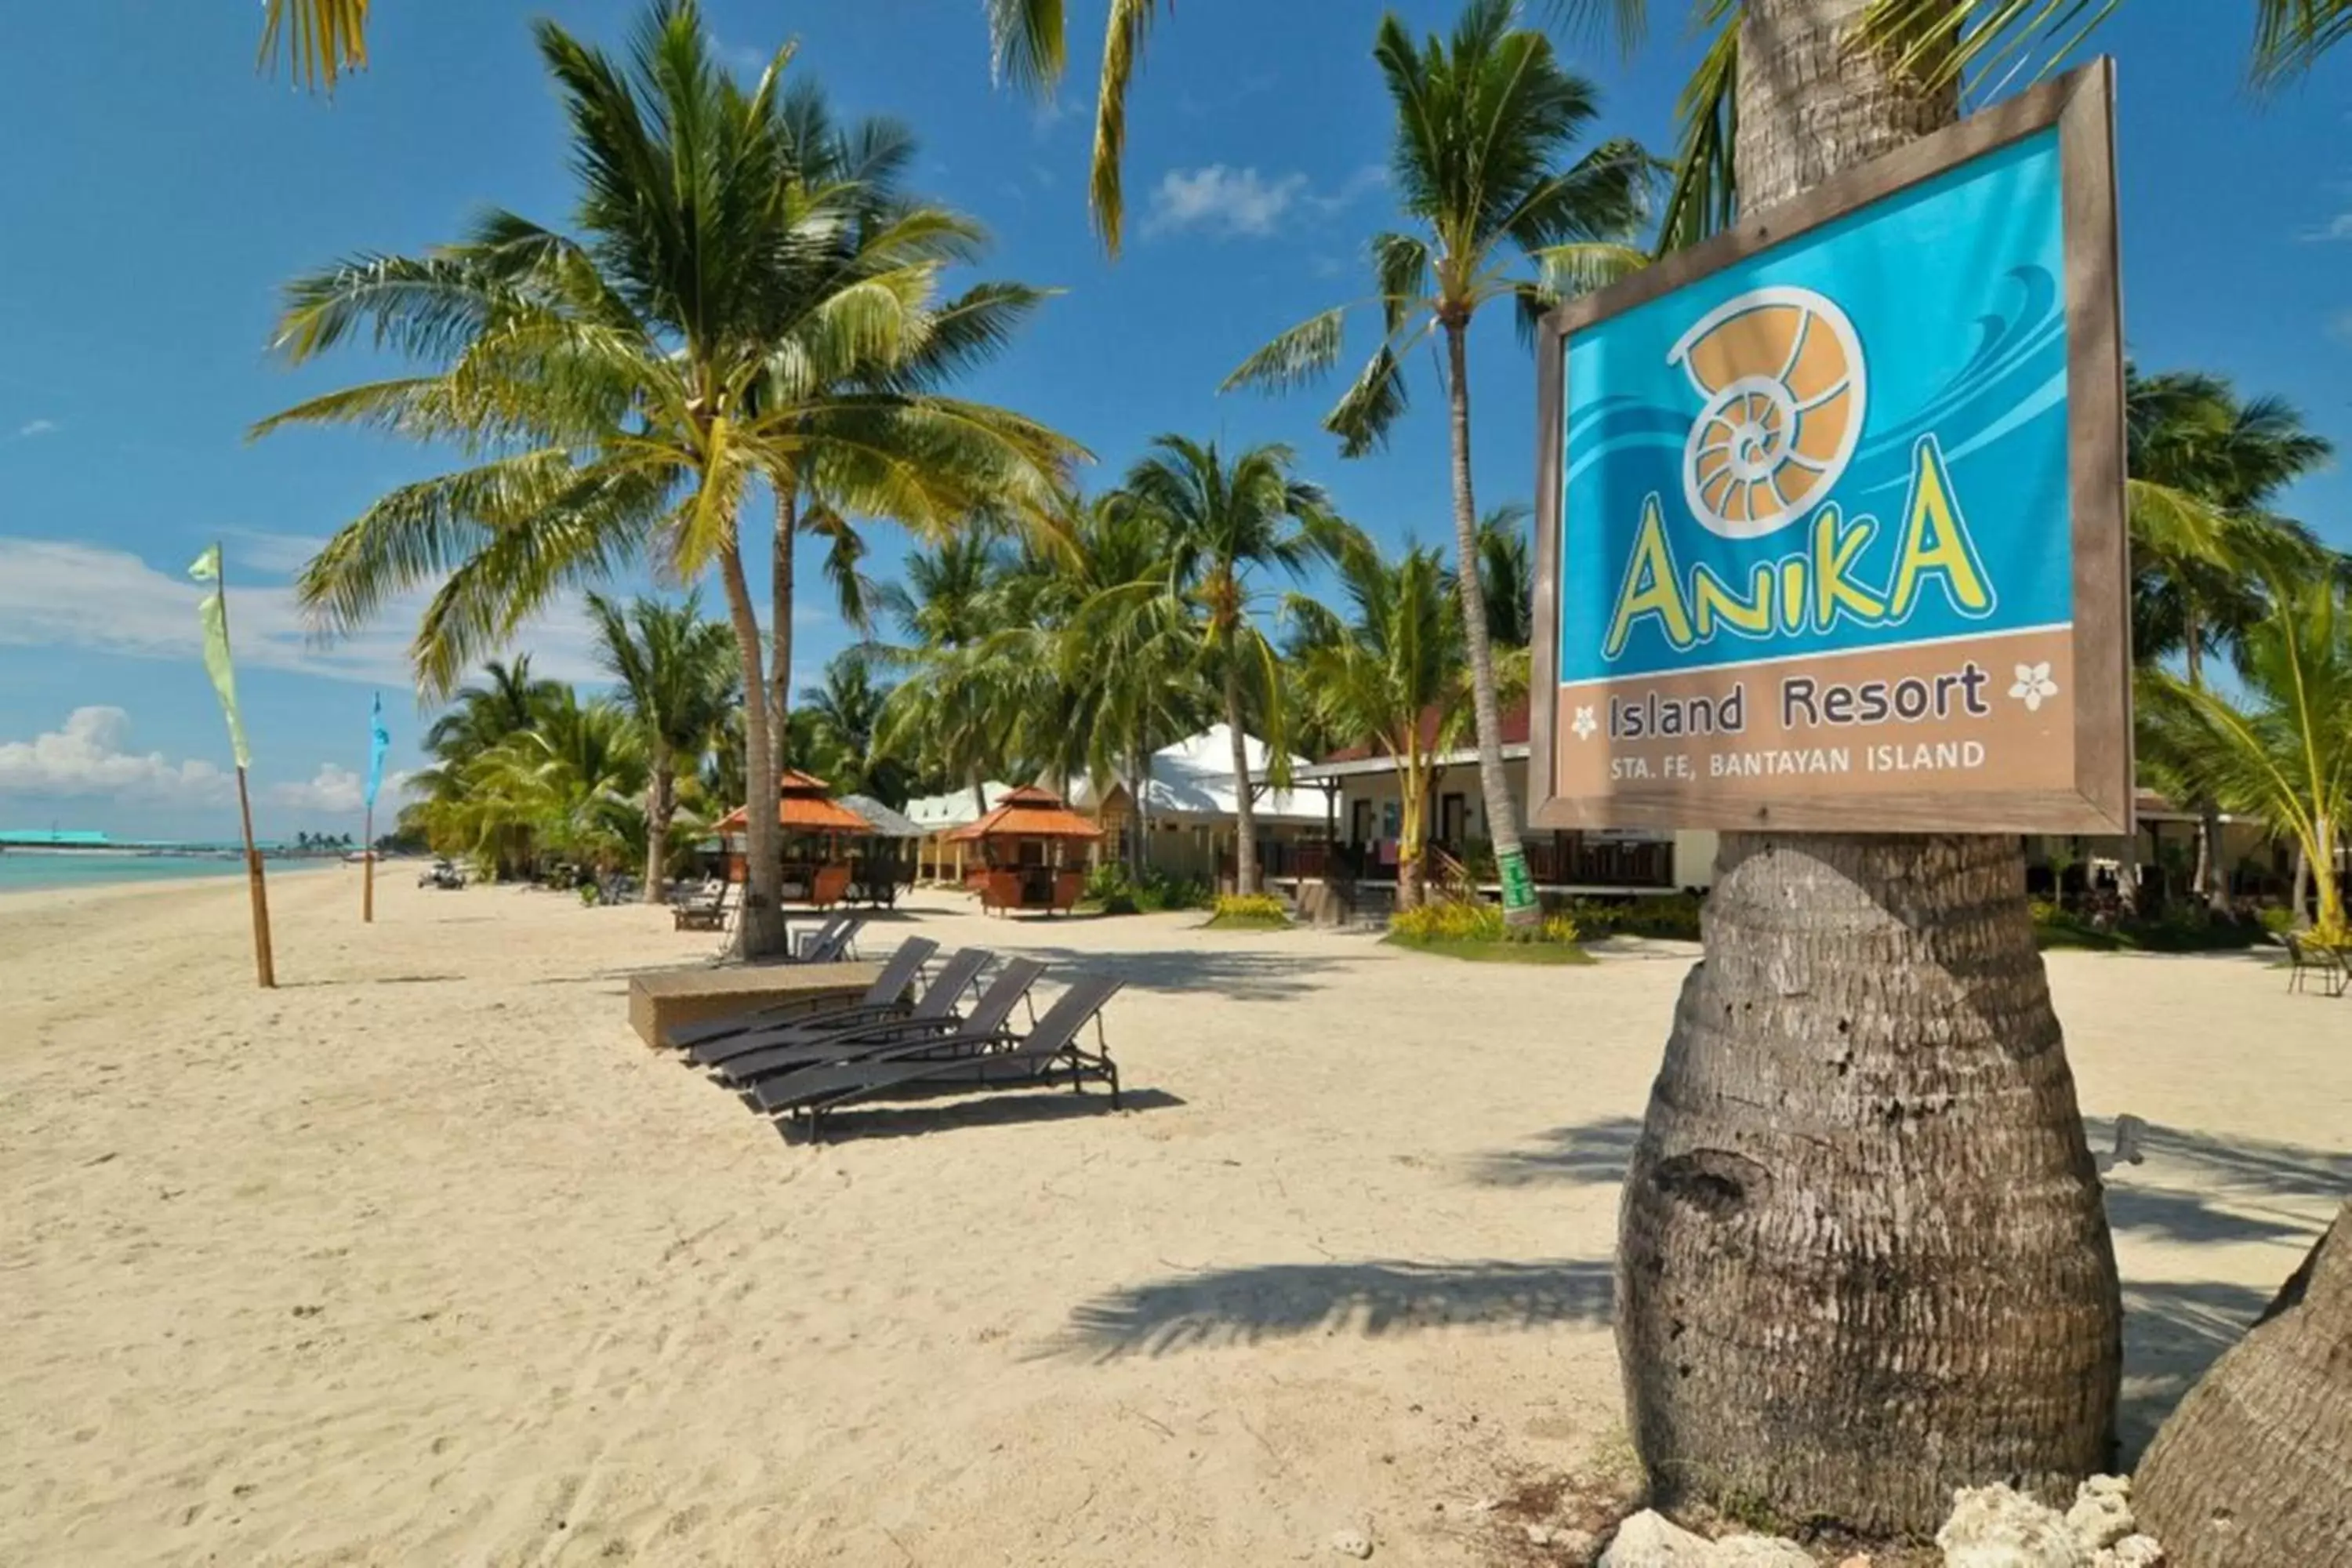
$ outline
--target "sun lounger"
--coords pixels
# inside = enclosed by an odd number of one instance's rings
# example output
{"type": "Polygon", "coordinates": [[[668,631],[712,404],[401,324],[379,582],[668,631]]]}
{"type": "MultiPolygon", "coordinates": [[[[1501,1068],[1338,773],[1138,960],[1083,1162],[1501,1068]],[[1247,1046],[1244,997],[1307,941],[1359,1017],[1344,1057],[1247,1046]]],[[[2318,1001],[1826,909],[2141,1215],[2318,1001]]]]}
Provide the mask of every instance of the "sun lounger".
{"type": "Polygon", "coordinates": [[[802,938],[797,944],[792,962],[809,963],[838,963],[853,955],[855,939],[867,922],[864,915],[831,916],[816,931],[802,938]]]}
{"type": "Polygon", "coordinates": [[[2307,975],[2316,974],[2325,995],[2340,997],[2352,984],[2352,954],[2342,950],[2315,943],[2292,932],[2281,936],[2291,963],[2289,992],[2303,991],[2307,975]]]}
{"type": "MultiPolygon", "coordinates": [[[[782,1043],[710,1064],[715,1076],[749,1094],[769,1080],[868,1056],[887,1053],[919,1054],[937,1058],[966,1053],[1007,1038],[1013,1010],[1023,1002],[1046,966],[1032,959],[1008,960],[966,1013],[960,1016],[948,1009],[929,1010],[840,1033],[782,1043]]],[[[929,1004],[938,987],[923,999],[929,1004]]]]}
{"type": "Polygon", "coordinates": [[[867,990],[855,1002],[793,1000],[727,1016],[678,1025],[667,1033],[664,1044],[687,1050],[692,1059],[703,1059],[695,1054],[700,1048],[759,1028],[866,1013],[883,1014],[901,1010],[939,944],[923,937],[909,937],[895,951],[867,990]]]}
{"type": "Polygon", "coordinates": [[[704,893],[673,906],[674,929],[679,931],[715,931],[725,929],[740,885],[730,882],[706,889],[704,893]]]}
{"type": "Polygon", "coordinates": [[[998,1033],[962,1055],[944,1059],[916,1047],[893,1050],[793,1074],[755,1089],[752,1097],[763,1110],[807,1118],[812,1139],[822,1139],[825,1116],[835,1110],[859,1102],[966,1090],[1048,1085],[1066,1071],[1074,1090],[1082,1092],[1087,1079],[1107,1082],[1113,1110],[1120,1108],[1118,1073],[1101,1035],[1100,1011],[1124,983],[1114,978],[1087,975],[1077,978],[1024,1036],[998,1033]],[[1078,1034],[1091,1019],[1097,1025],[1097,1047],[1090,1053],[1077,1046],[1078,1034]]]}

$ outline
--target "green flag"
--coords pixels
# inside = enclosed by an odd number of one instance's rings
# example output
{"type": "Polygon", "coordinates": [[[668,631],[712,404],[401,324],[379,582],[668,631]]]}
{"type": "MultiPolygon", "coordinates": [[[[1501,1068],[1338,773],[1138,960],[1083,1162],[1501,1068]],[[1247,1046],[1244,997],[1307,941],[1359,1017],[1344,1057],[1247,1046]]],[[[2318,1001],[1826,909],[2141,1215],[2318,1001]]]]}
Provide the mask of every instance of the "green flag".
{"type": "MultiPolygon", "coordinates": [[[[201,601],[200,613],[205,637],[204,662],[223,708],[230,735],[236,764],[240,769],[249,768],[250,753],[239,710],[227,634],[226,613],[222,591],[217,587],[201,601]]],[[[195,560],[187,571],[194,580],[217,584],[220,577],[220,547],[216,542],[195,560]]]]}

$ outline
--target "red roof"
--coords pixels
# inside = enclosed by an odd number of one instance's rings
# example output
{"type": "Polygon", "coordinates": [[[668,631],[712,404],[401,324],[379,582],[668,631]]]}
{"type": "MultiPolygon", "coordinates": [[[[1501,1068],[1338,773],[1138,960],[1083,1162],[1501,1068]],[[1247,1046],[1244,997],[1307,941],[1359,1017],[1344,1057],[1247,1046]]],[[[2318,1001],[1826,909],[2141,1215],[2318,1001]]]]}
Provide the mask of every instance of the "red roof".
{"type": "MultiPolygon", "coordinates": [[[[856,813],[829,798],[826,781],[788,768],[780,774],[779,826],[791,830],[818,833],[827,832],[863,835],[873,832],[873,826],[856,813]]],[[[719,821],[715,830],[722,834],[743,831],[748,822],[747,809],[739,807],[719,821]]]]}
{"type": "Polygon", "coordinates": [[[1068,809],[1059,797],[1042,788],[1024,786],[1004,793],[992,809],[974,822],[947,833],[949,841],[971,841],[992,837],[1034,837],[1100,839],[1103,830],[1085,817],[1068,809]]]}
{"type": "MultiPolygon", "coordinates": [[[[1506,746],[1528,743],[1529,737],[1529,702],[1524,698],[1502,710],[1499,743],[1506,746]]],[[[1389,748],[1376,742],[1350,746],[1330,752],[1320,760],[1326,763],[1360,761],[1389,754],[1389,748]]],[[[1433,748],[1445,714],[1433,706],[1423,711],[1420,721],[1420,734],[1424,747],[1433,748]]],[[[1475,744],[1475,731],[1465,731],[1461,743],[1465,748],[1475,744]]]]}

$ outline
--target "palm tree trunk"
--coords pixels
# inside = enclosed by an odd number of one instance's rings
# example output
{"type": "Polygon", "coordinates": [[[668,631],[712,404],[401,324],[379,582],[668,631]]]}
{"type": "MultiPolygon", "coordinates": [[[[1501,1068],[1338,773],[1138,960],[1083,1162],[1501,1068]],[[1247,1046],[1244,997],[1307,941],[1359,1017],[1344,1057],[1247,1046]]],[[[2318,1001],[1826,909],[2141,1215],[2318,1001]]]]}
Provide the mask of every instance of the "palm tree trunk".
{"type": "Polygon", "coordinates": [[[2290,910],[2294,929],[2304,929],[2309,918],[2308,911],[2313,887],[2311,857],[2307,848],[2298,842],[2295,852],[2294,867],[2291,888],[2290,910]]]}
{"type": "Polygon", "coordinates": [[[1148,801],[1150,785],[1148,756],[1139,738],[1129,748],[1129,785],[1134,826],[1131,851],[1132,873],[1139,880],[1150,869],[1148,801]]]}
{"type": "Polygon", "coordinates": [[[675,805],[674,761],[667,746],[656,738],[651,751],[646,810],[647,834],[646,859],[641,901],[653,905],[663,902],[667,866],[667,841],[675,805]]]}
{"type": "Polygon", "coordinates": [[[730,546],[720,552],[722,580],[742,664],[745,737],[747,886],[738,929],[737,953],[747,961],[779,956],[786,952],[785,924],[782,911],[782,868],[777,837],[778,763],[763,700],[761,637],[739,547],[730,546]]]}
{"type": "Polygon", "coordinates": [[[1229,641],[1223,689],[1224,719],[1229,729],[1232,765],[1236,796],[1235,894],[1246,897],[1257,890],[1255,810],[1243,718],[1242,697],[1238,651],[1229,641]]]}
{"type": "MultiPolygon", "coordinates": [[[[1725,834],[1705,917],[1706,959],[1688,976],[1624,1189],[1617,1278],[1619,1344],[1636,1446],[1663,1506],[1695,1500],[1761,1502],[1784,1518],[1841,1521],[1866,1531],[1926,1534],[1937,1528],[1954,1488],[2005,1479],[2056,1500],[2110,1458],[2120,1369],[2120,1303],[2111,1237],[2023,893],[2022,841],[2014,837],[1725,834]]],[[[1738,161],[1743,205],[1751,212],[1950,121],[1956,95],[1914,93],[1844,47],[1842,37],[1869,0],[1748,0],[1741,23],[1738,161]]]]}
{"type": "Polygon", "coordinates": [[[2352,1563],[2352,1368],[2346,1325],[2352,1322],[2352,1205],[2347,1205],[2257,1325],[2193,1387],[2157,1435],[2135,1475],[2133,1506],[2142,1526],[2163,1542],[2166,1563],[2183,1568],[2237,1568],[2256,1563],[2312,1564],[2352,1563]]]}
{"type": "Polygon", "coordinates": [[[768,698],[769,720],[779,771],[788,763],[794,576],[794,545],[797,536],[796,491],[788,484],[777,489],[775,531],[772,547],[771,651],[768,698]]]}
{"type": "Polygon", "coordinates": [[[1488,623],[1477,566],[1476,516],[1471,473],[1469,395],[1466,375],[1466,318],[1445,321],[1451,426],[1452,479],[1457,552],[1455,575],[1471,668],[1479,771],[1488,832],[1496,854],[1507,925],[1530,929],[1540,922],[1540,906],[1534,897],[1502,753],[1501,720],[1488,623]]]}

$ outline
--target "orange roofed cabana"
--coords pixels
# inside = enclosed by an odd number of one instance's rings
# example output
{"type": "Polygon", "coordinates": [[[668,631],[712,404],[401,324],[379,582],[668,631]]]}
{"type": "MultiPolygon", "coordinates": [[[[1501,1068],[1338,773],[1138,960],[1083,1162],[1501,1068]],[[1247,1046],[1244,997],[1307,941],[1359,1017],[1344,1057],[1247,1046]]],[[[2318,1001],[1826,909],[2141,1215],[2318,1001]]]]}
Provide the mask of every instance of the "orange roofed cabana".
{"type": "MultiPolygon", "coordinates": [[[[859,837],[872,834],[874,826],[857,813],[830,798],[828,782],[788,768],[781,773],[777,821],[783,833],[782,856],[786,897],[802,899],[821,908],[841,901],[852,880],[852,868],[839,843],[844,837],[859,837]]],[[[733,850],[749,826],[746,808],[739,808],[721,818],[715,827],[733,850]]],[[[740,880],[740,850],[731,858],[730,877],[740,880]]]]}
{"type": "Polygon", "coordinates": [[[947,834],[948,842],[977,845],[982,862],[969,874],[968,884],[981,895],[983,911],[1035,910],[1064,913],[1073,908],[1085,886],[1086,869],[1077,846],[1091,846],[1102,837],[1101,829],[1044,788],[1025,787],[1007,791],[986,815],[947,834]]]}

